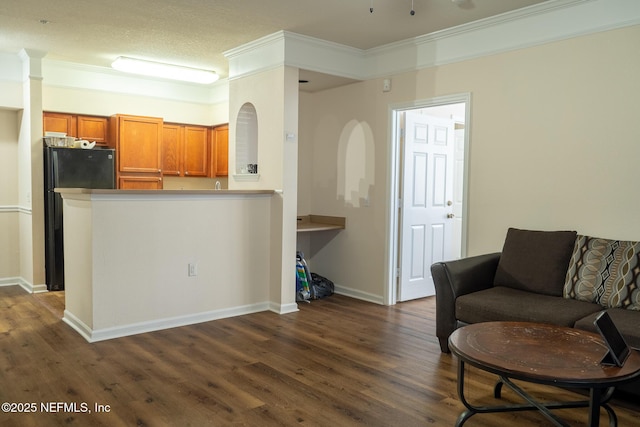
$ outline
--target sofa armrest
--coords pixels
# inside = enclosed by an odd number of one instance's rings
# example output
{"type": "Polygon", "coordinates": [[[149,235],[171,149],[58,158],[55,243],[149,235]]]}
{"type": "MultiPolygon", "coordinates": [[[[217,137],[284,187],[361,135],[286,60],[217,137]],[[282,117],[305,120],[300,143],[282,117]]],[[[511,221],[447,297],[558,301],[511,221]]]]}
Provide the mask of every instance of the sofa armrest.
{"type": "Polygon", "coordinates": [[[436,294],[436,334],[440,342],[442,352],[449,353],[447,338],[457,328],[457,320],[455,316],[455,300],[459,296],[492,287],[495,274],[500,257],[500,253],[492,253],[451,261],[434,263],[431,267],[431,271],[434,282],[436,294]]]}

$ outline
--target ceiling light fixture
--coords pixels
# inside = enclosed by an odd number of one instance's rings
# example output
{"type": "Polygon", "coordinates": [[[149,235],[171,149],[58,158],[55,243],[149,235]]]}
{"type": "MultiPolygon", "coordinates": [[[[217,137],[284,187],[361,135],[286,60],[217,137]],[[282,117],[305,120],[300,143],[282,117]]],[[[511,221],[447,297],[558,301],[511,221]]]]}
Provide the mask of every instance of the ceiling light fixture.
{"type": "Polygon", "coordinates": [[[136,59],[120,56],[112,64],[112,68],[124,72],[169,79],[185,81],[203,84],[210,84],[218,80],[219,76],[213,71],[192,68],[157,62],[136,59]]]}

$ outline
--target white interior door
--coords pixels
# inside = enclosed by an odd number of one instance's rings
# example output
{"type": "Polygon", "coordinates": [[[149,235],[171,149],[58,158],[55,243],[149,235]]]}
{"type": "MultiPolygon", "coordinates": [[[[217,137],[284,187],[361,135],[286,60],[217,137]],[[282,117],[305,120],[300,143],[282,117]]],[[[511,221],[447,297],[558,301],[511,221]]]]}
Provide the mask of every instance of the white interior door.
{"type": "Polygon", "coordinates": [[[415,111],[406,111],[404,115],[404,144],[402,182],[401,227],[399,261],[400,268],[399,278],[398,301],[404,301],[434,295],[435,291],[430,269],[431,263],[454,258],[453,231],[453,181],[455,136],[453,120],[438,118],[415,111]]]}

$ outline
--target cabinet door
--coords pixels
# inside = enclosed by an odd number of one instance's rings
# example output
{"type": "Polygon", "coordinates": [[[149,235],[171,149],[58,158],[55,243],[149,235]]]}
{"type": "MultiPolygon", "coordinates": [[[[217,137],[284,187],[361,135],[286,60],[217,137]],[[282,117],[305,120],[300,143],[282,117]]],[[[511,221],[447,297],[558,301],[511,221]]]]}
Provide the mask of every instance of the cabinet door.
{"type": "Polygon", "coordinates": [[[184,126],[184,155],[183,159],[184,171],[185,176],[198,176],[202,177],[207,176],[208,164],[208,128],[201,126],[184,126]]]}
{"type": "Polygon", "coordinates": [[[108,119],[105,117],[83,116],[77,116],[77,136],[78,138],[90,141],[95,141],[99,145],[106,145],[108,139],[107,135],[108,123],[108,119]]]}
{"type": "Polygon", "coordinates": [[[170,124],[165,124],[163,127],[163,132],[162,155],[163,160],[162,167],[163,175],[181,176],[182,172],[183,142],[183,126],[170,124]]]}
{"type": "Polygon", "coordinates": [[[66,133],[67,136],[77,136],[76,129],[76,116],[69,114],[57,113],[43,112],[43,128],[44,132],[50,131],[51,132],[61,132],[66,133]]]}
{"type": "Polygon", "coordinates": [[[124,190],[159,190],[163,188],[163,182],[161,177],[139,176],[120,176],[118,181],[118,188],[124,190]]]}
{"type": "Polygon", "coordinates": [[[134,116],[118,116],[119,124],[118,146],[119,172],[156,173],[161,173],[162,169],[161,148],[162,138],[163,122],[161,118],[142,117],[134,116]]]}
{"type": "Polygon", "coordinates": [[[212,139],[211,162],[211,172],[210,176],[214,177],[219,176],[228,176],[228,125],[223,125],[213,128],[212,133],[213,134],[212,139]]]}

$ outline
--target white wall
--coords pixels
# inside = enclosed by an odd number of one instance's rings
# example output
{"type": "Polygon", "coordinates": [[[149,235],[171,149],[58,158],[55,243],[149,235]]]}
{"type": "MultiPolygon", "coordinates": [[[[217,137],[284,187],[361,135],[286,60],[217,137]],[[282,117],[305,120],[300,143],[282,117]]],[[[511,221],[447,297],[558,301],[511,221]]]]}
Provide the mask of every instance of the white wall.
{"type": "Polygon", "coordinates": [[[386,227],[389,186],[390,107],[395,104],[459,93],[471,93],[468,255],[501,250],[506,231],[509,226],[537,229],[574,229],[581,233],[619,239],[640,240],[640,200],[635,196],[637,161],[640,156],[640,129],[635,102],[640,95],[640,56],[636,55],[640,26],[633,26],[466,61],[392,76],[392,92],[382,93],[382,79],[375,79],[309,95],[303,99],[307,109],[301,110],[302,135],[312,135],[312,183],[300,183],[300,189],[310,188],[314,195],[309,202],[312,213],[347,216],[347,229],[333,237],[312,237],[311,261],[318,272],[331,278],[348,293],[381,302],[385,287],[385,265],[386,227]],[[375,150],[374,183],[370,190],[370,207],[357,206],[340,197],[337,187],[339,145],[342,132],[355,121],[372,129],[375,150]]]}

